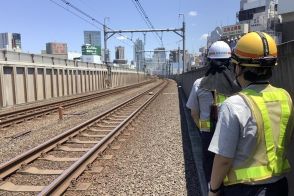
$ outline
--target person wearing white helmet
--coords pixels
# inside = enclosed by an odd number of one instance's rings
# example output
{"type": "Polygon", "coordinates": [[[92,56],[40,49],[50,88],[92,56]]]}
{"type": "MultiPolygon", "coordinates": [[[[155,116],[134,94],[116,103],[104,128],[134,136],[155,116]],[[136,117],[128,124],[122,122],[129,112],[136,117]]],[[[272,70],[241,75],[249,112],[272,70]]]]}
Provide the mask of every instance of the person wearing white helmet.
{"type": "Polygon", "coordinates": [[[223,41],[217,41],[210,46],[208,53],[208,64],[209,68],[204,77],[196,80],[193,85],[186,106],[191,110],[191,114],[196,125],[200,131],[201,138],[202,142],[203,162],[203,167],[207,183],[210,181],[211,174],[214,154],[208,151],[208,148],[214,132],[215,126],[217,121],[218,105],[225,100],[225,98],[239,91],[240,89],[238,85],[233,81],[235,80],[233,72],[229,67],[230,63],[231,54],[231,50],[228,44],[223,41]]]}

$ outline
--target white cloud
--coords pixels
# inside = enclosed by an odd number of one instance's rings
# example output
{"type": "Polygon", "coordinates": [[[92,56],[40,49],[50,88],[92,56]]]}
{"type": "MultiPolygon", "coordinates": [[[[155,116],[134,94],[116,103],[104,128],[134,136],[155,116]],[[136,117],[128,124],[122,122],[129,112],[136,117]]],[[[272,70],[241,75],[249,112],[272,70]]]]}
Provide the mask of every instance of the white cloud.
{"type": "Polygon", "coordinates": [[[198,15],[197,11],[190,11],[189,14],[191,16],[197,16],[198,15]]]}
{"type": "Polygon", "coordinates": [[[126,40],[128,38],[125,36],[120,36],[116,38],[119,40],[126,40]]]}
{"type": "Polygon", "coordinates": [[[207,37],[210,35],[206,34],[204,34],[199,38],[202,40],[207,40],[207,37]]]}

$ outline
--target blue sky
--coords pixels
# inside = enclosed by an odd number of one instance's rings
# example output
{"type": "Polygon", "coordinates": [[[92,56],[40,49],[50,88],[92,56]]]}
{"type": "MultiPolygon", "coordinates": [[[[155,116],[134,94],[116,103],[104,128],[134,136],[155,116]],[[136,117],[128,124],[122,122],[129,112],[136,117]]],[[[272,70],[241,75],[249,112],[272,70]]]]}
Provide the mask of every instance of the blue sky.
{"type": "MultiPolygon", "coordinates": [[[[1,2],[1,8],[0,17],[1,19],[0,32],[14,32],[21,33],[22,37],[22,47],[24,52],[39,53],[45,46],[45,42],[64,42],[68,44],[68,51],[79,51],[83,42],[83,30],[100,30],[51,2],[50,0],[6,0],[1,2]]],[[[191,52],[197,52],[199,48],[205,44],[204,35],[210,32],[217,26],[234,24],[236,21],[236,13],[239,9],[239,0],[139,0],[154,27],[159,29],[170,28],[181,28],[183,18],[178,15],[185,14],[186,30],[186,48],[191,52]]],[[[135,7],[132,0],[68,0],[69,2],[99,21],[103,22],[105,17],[109,17],[107,23],[112,29],[119,30],[125,30],[144,29],[148,28],[146,24],[135,7]]],[[[111,51],[112,59],[114,54],[114,47],[120,45],[125,47],[127,60],[131,60],[133,56],[132,42],[126,40],[122,41],[115,37],[109,38],[108,47],[111,51]]],[[[175,49],[179,46],[182,47],[181,38],[174,33],[162,33],[163,43],[167,50],[175,49]]],[[[145,50],[152,50],[160,45],[158,39],[150,32],[146,37],[146,46],[145,50]]],[[[143,33],[135,33],[131,34],[124,34],[135,41],[138,38],[143,40],[143,33]]],[[[60,0],[52,0],[72,11],[69,6],[67,6],[60,0]]],[[[95,23],[95,25],[102,29],[100,25],[95,23]]],[[[150,54],[145,55],[150,57],[150,54]]]]}

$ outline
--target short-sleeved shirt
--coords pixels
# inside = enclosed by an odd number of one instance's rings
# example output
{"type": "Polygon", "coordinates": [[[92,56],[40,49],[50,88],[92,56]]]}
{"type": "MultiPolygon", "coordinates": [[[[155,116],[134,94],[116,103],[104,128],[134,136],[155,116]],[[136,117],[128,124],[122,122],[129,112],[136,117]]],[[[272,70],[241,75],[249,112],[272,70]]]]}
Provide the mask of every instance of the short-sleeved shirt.
{"type": "MultiPolygon", "coordinates": [[[[213,102],[213,97],[211,92],[207,90],[200,88],[199,88],[201,81],[204,78],[200,78],[195,81],[192,87],[186,106],[187,107],[192,110],[192,109],[196,111],[199,115],[199,118],[205,120],[210,119],[210,107],[213,102]]],[[[203,131],[203,129],[200,129],[200,131],[203,131]]]]}
{"type": "MultiPolygon", "coordinates": [[[[257,124],[255,119],[254,119],[249,106],[243,99],[240,95],[233,95],[225,100],[220,108],[219,117],[213,137],[208,150],[224,157],[233,158],[233,167],[237,167],[242,165],[250,156],[252,152],[255,148],[257,143],[257,124]]],[[[265,85],[251,85],[246,88],[248,88],[259,92],[267,86],[265,85]]],[[[281,179],[281,177],[273,177],[273,178],[258,182],[253,184],[271,183],[281,179]]]]}

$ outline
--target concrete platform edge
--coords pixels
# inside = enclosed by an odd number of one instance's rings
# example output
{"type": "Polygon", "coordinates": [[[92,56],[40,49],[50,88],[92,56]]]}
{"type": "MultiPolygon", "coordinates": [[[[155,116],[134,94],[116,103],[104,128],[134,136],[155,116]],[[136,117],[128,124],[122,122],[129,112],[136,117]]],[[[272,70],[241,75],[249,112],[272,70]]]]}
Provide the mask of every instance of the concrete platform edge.
{"type": "Polygon", "coordinates": [[[193,120],[188,109],[187,110],[186,105],[187,99],[182,88],[178,86],[178,89],[180,101],[180,106],[185,116],[182,116],[182,119],[186,121],[188,134],[190,139],[192,149],[193,159],[195,163],[197,171],[197,175],[199,180],[200,188],[200,192],[202,196],[207,196],[208,191],[208,187],[206,183],[205,176],[203,169],[202,162],[202,149],[201,142],[200,133],[193,120]]]}

